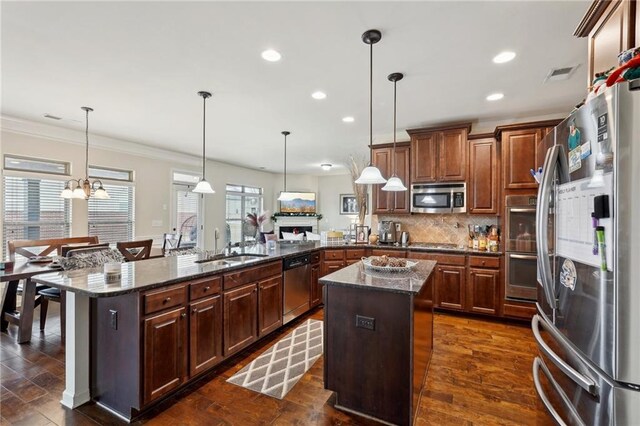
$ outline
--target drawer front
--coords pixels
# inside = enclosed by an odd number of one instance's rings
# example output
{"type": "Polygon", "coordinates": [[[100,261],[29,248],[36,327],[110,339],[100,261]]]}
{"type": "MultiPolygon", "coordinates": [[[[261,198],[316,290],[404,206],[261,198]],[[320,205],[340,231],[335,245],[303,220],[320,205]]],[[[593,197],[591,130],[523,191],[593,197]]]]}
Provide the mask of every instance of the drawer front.
{"type": "Polygon", "coordinates": [[[190,286],[190,300],[195,300],[209,296],[220,292],[222,287],[222,276],[213,277],[197,280],[191,281],[190,286]]]}
{"type": "Polygon", "coordinates": [[[365,249],[348,249],[346,250],[345,251],[346,259],[352,260],[354,259],[359,260],[363,257],[365,256],[365,249]]]}
{"type": "Polygon", "coordinates": [[[431,253],[415,251],[410,251],[407,257],[410,259],[431,260],[436,260],[437,255],[431,253]]]}
{"type": "Polygon", "coordinates": [[[250,268],[243,269],[236,272],[229,273],[224,275],[223,286],[225,290],[237,287],[246,284],[251,283],[276,275],[282,274],[282,262],[278,261],[250,268]]]}
{"type": "Polygon", "coordinates": [[[321,258],[320,252],[315,252],[310,255],[310,261],[312,264],[319,263],[320,261],[320,256],[321,258]]]}
{"type": "Polygon", "coordinates": [[[469,256],[469,267],[492,268],[496,268],[496,269],[500,267],[500,261],[499,257],[487,256],[469,256]]]}
{"type": "Polygon", "coordinates": [[[324,259],[327,260],[343,260],[344,258],[344,250],[338,250],[332,249],[330,250],[325,250],[324,253],[324,259]]]}
{"type": "Polygon", "coordinates": [[[186,286],[184,285],[174,286],[148,292],[143,295],[144,311],[145,314],[149,314],[161,311],[170,308],[182,305],[186,302],[186,286]]]}
{"type": "Polygon", "coordinates": [[[403,250],[394,250],[376,249],[372,249],[371,254],[373,256],[380,256],[385,255],[389,257],[404,258],[407,256],[407,252],[403,250]]]}
{"type": "Polygon", "coordinates": [[[465,266],[466,262],[466,257],[463,255],[457,255],[435,254],[433,260],[437,261],[439,265],[454,265],[465,266]]]}

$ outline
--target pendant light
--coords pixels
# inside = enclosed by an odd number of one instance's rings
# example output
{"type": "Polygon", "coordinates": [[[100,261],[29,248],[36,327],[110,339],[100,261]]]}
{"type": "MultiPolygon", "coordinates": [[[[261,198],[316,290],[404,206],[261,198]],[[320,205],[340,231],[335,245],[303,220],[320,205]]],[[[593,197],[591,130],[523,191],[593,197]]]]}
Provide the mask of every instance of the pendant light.
{"type": "Polygon", "coordinates": [[[370,97],[369,101],[370,139],[369,147],[370,153],[370,161],[368,166],[364,168],[359,178],[355,180],[355,184],[377,184],[386,183],[386,179],[382,175],[379,169],[373,165],[373,150],[372,121],[372,114],[373,108],[372,99],[373,77],[373,45],[381,40],[381,32],[374,29],[365,32],[362,36],[362,41],[370,46],[370,84],[369,91],[370,97]]]}
{"type": "Polygon", "coordinates": [[[211,194],[215,193],[215,192],[210,183],[206,180],[205,176],[206,170],[206,162],[205,151],[206,141],[205,137],[206,133],[206,99],[212,96],[210,92],[201,91],[197,94],[203,98],[203,143],[202,166],[202,177],[192,192],[206,194],[211,194]]]}
{"type": "Polygon", "coordinates": [[[97,199],[108,199],[110,198],[101,181],[97,180],[90,182],[88,168],[88,151],[89,147],[88,128],[88,120],[89,112],[93,111],[93,109],[89,107],[80,107],[85,112],[86,118],[85,135],[86,139],[85,150],[85,179],[73,179],[66,182],[65,187],[60,196],[66,199],[76,198],[77,199],[88,199],[92,196],[91,191],[94,190],[93,196],[97,199]],[[95,188],[97,184],[99,188],[95,188]]]}
{"type": "Polygon", "coordinates": [[[407,189],[400,178],[396,174],[396,109],[397,105],[396,96],[396,83],[403,78],[403,73],[393,73],[388,76],[388,80],[394,83],[394,99],[393,104],[394,108],[393,117],[393,142],[392,165],[392,175],[387,182],[385,186],[381,188],[384,191],[406,191],[407,189]]]}
{"type": "Polygon", "coordinates": [[[287,162],[286,164],[287,156],[287,136],[291,133],[288,131],[281,131],[282,135],[284,135],[284,191],[281,192],[277,200],[281,201],[286,198],[284,194],[286,193],[287,189],[286,183],[287,171],[287,162]]]}

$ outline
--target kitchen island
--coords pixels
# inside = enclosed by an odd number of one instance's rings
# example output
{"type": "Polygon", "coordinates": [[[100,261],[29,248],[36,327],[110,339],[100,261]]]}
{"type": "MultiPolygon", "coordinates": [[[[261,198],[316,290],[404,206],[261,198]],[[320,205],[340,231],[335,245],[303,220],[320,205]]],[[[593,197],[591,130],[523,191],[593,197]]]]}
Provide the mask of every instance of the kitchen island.
{"type": "Polygon", "coordinates": [[[421,391],[431,355],[433,344],[433,312],[430,280],[434,278],[435,261],[420,261],[411,272],[395,273],[384,273],[366,270],[361,261],[322,278],[320,282],[324,284],[325,318],[324,336],[325,342],[324,371],[325,388],[336,392],[336,408],[356,413],[392,424],[411,425],[415,416],[421,391]]]}

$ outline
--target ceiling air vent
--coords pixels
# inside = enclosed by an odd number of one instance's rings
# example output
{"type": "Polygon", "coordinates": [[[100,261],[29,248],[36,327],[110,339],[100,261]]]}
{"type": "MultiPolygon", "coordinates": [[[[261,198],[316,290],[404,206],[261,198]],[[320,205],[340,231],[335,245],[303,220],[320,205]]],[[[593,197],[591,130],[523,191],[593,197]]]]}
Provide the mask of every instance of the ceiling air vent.
{"type": "Polygon", "coordinates": [[[61,117],[56,116],[49,114],[44,114],[44,117],[47,118],[55,120],[61,120],[61,117]]]}
{"type": "Polygon", "coordinates": [[[565,80],[569,79],[573,73],[579,66],[574,66],[572,67],[567,67],[551,69],[545,78],[544,82],[554,81],[565,80]]]}

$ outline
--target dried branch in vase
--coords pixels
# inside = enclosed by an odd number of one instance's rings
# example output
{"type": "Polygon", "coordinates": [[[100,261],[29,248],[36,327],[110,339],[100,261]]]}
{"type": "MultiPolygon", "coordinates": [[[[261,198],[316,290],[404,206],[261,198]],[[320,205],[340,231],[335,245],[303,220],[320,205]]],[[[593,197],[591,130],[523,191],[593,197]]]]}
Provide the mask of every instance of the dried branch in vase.
{"type": "Polygon", "coordinates": [[[359,211],[358,212],[358,224],[363,225],[366,214],[368,193],[368,185],[355,184],[355,181],[360,175],[362,171],[368,162],[364,157],[357,160],[351,155],[349,159],[350,172],[352,177],[353,187],[353,191],[355,195],[359,211]]]}

